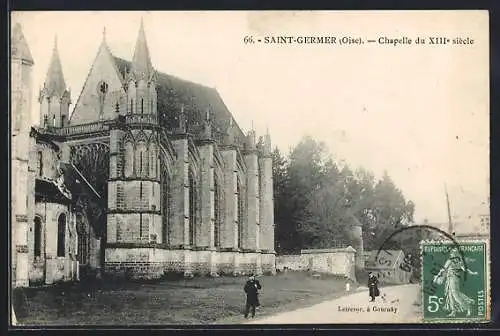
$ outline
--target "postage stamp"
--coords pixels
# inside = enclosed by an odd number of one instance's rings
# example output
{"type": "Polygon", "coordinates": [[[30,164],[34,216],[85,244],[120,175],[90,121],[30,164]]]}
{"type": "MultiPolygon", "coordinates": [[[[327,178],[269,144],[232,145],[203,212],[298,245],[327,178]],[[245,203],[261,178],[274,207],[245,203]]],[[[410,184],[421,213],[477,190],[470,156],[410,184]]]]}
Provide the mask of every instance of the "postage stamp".
{"type": "Polygon", "coordinates": [[[489,318],[489,280],[488,247],[486,241],[476,240],[478,241],[463,241],[456,243],[449,242],[425,241],[421,243],[422,269],[423,322],[486,322],[489,318]]]}

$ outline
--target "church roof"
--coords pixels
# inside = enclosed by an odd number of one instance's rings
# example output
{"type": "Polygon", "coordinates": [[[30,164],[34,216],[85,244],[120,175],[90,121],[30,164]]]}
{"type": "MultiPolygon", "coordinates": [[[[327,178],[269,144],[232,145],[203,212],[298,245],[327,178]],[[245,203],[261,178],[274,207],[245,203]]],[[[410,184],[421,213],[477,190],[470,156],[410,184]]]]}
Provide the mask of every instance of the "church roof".
{"type": "Polygon", "coordinates": [[[57,38],[54,43],[54,47],[48,71],[47,72],[44,87],[45,92],[50,96],[54,96],[62,97],[66,90],[66,85],[63,73],[57,45],[57,38]]]}
{"type": "MultiPolygon", "coordinates": [[[[216,89],[176,77],[165,73],[157,72],[157,86],[158,112],[165,114],[160,116],[160,122],[168,129],[175,129],[178,125],[178,114],[183,107],[187,120],[188,131],[195,133],[199,132],[203,126],[203,122],[206,117],[207,109],[210,113],[210,119],[212,123],[212,130],[214,138],[222,143],[229,122],[233,117],[216,89]]],[[[132,62],[114,56],[115,63],[123,79],[128,72],[132,69],[132,62]]],[[[232,136],[237,144],[243,144],[244,140],[244,134],[234,120],[231,128],[232,136]]]]}
{"type": "Polygon", "coordinates": [[[29,48],[23,33],[22,34],[22,29],[20,23],[16,23],[13,28],[11,36],[11,57],[14,59],[20,59],[29,63],[34,64],[34,62],[29,48]]]}

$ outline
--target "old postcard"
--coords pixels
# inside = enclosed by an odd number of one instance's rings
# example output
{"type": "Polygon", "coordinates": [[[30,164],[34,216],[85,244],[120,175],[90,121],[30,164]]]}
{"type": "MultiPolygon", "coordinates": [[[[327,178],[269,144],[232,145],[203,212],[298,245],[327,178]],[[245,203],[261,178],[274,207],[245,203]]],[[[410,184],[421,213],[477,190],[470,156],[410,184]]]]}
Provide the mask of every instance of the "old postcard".
{"type": "Polygon", "coordinates": [[[11,69],[11,321],[13,326],[132,325],[248,324],[483,323],[490,321],[489,99],[489,34],[488,11],[307,11],[108,12],[12,12],[10,61],[11,69]]]}

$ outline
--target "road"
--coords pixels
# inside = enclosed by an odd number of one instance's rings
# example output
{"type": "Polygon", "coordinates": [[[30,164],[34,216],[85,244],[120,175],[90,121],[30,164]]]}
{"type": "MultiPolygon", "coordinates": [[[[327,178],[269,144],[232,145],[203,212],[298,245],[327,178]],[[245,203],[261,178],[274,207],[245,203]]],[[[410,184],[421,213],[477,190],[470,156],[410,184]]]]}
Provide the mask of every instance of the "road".
{"type": "Polygon", "coordinates": [[[369,323],[419,323],[421,316],[420,308],[418,304],[421,293],[419,285],[399,285],[380,289],[381,295],[375,302],[369,302],[368,292],[367,288],[360,289],[354,293],[346,296],[309,307],[300,309],[290,312],[283,313],[273,316],[259,319],[258,316],[254,319],[248,321],[246,324],[335,324],[344,323],[348,324],[369,323]]]}

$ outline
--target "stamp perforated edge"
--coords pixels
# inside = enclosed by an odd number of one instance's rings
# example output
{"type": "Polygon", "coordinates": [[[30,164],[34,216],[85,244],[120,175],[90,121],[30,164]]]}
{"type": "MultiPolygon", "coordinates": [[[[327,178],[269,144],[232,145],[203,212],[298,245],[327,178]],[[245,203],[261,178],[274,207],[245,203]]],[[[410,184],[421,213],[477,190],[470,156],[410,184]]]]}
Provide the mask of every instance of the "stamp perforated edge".
{"type": "Polygon", "coordinates": [[[424,315],[424,287],[423,283],[424,279],[423,274],[423,244],[443,244],[443,240],[423,240],[419,242],[420,248],[421,267],[422,269],[420,282],[421,288],[421,302],[422,312],[421,323],[425,324],[442,323],[440,324],[453,323],[487,323],[491,322],[491,290],[490,286],[491,282],[491,274],[490,269],[491,265],[490,244],[490,238],[477,238],[479,239],[455,240],[451,241],[447,244],[459,245],[463,243],[485,243],[485,273],[484,278],[486,283],[485,288],[486,293],[485,297],[486,303],[486,313],[484,319],[457,318],[425,320],[424,315]]]}

